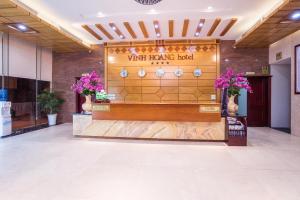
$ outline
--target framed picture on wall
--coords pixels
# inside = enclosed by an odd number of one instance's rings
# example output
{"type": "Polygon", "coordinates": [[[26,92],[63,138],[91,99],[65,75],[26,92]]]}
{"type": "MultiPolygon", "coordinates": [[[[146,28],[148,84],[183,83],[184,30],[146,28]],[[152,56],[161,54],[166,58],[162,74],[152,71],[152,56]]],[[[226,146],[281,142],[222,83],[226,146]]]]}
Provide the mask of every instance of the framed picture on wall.
{"type": "Polygon", "coordinates": [[[296,46],[295,47],[295,94],[300,94],[300,44],[296,46]]]}

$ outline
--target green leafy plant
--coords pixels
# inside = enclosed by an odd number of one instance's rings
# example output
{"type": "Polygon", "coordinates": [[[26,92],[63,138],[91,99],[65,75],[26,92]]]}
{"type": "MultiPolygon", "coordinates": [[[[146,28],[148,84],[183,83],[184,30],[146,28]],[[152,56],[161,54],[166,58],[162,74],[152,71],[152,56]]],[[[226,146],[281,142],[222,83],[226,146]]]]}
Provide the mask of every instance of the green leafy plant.
{"type": "Polygon", "coordinates": [[[64,100],[58,97],[56,93],[46,90],[45,90],[40,94],[38,95],[37,100],[40,104],[41,108],[42,111],[48,114],[56,114],[58,111],[59,107],[63,104],[64,100]]]}

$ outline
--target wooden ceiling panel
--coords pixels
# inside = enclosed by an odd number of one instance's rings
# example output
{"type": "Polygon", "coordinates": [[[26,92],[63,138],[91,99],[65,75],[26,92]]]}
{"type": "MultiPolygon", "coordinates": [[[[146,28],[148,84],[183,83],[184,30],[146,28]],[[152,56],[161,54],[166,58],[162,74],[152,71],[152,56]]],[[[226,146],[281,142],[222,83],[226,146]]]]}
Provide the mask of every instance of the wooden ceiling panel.
{"type": "Polygon", "coordinates": [[[29,12],[24,10],[24,9],[18,7],[14,7],[12,8],[8,8],[0,9],[0,15],[3,17],[20,16],[29,16],[30,14],[29,12]]]}
{"type": "Polygon", "coordinates": [[[17,7],[17,6],[8,0],[1,0],[0,3],[0,9],[9,8],[13,8],[17,7]]]}
{"type": "Polygon", "coordinates": [[[6,23],[11,23],[11,20],[7,19],[3,17],[0,17],[0,22],[1,24],[6,23]]]}
{"type": "Polygon", "coordinates": [[[161,33],[160,28],[159,21],[155,20],[153,23],[155,32],[156,33],[156,37],[159,38],[161,37],[161,33]]]}
{"type": "Polygon", "coordinates": [[[264,17],[262,21],[260,21],[254,25],[251,29],[242,36],[241,39],[237,40],[235,44],[236,47],[268,47],[272,44],[285,37],[299,30],[300,28],[300,23],[296,22],[290,21],[290,23],[280,23],[283,22],[289,21],[288,16],[295,10],[300,9],[300,0],[285,0],[280,6],[272,11],[268,16],[264,17]]]}
{"type": "Polygon", "coordinates": [[[168,25],[169,23],[169,37],[173,37],[174,35],[174,20],[169,20],[168,25]]]}
{"type": "Polygon", "coordinates": [[[82,25],[82,29],[83,28],[93,36],[97,39],[100,40],[102,40],[102,37],[99,35],[87,25],[82,25]]]}
{"type": "Polygon", "coordinates": [[[114,39],[112,35],[100,24],[97,24],[95,25],[108,39],[113,40],[114,39]]]}
{"type": "Polygon", "coordinates": [[[226,34],[232,27],[237,21],[237,18],[232,18],[225,28],[223,30],[220,35],[221,36],[227,35],[226,34]]]}
{"type": "Polygon", "coordinates": [[[137,39],[137,37],[134,31],[129,23],[130,22],[125,22],[123,23],[125,27],[133,39],[137,39]]]}
{"type": "Polygon", "coordinates": [[[186,37],[189,25],[189,19],[185,19],[183,25],[182,33],[182,37],[186,37]]]}
{"type": "Polygon", "coordinates": [[[219,24],[220,24],[221,20],[222,19],[219,18],[215,19],[215,20],[208,33],[207,32],[207,36],[212,36],[212,35],[215,31],[219,24]]]}
{"type": "Polygon", "coordinates": [[[205,23],[205,19],[200,19],[200,20],[198,24],[194,35],[197,37],[199,37],[201,31],[205,23]]]}
{"type": "Polygon", "coordinates": [[[145,25],[143,21],[139,21],[138,23],[141,30],[144,36],[144,38],[149,38],[149,35],[145,25]]]}
{"type": "Polygon", "coordinates": [[[124,35],[117,26],[113,23],[109,23],[110,26],[121,39],[125,39],[125,36],[124,35]]]}
{"type": "Polygon", "coordinates": [[[0,0],[0,31],[8,33],[11,35],[33,42],[42,47],[49,48],[56,52],[72,52],[76,51],[89,50],[91,47],[85,44],[79,39],[69,33],[62,28],[58,28],[39,18],[34,11],[30,10],[21,3],[13,1],[7,0],[0,0]],[[24,33],[8,28],[7,24],[11,23],[21,23],[37,31],[37,34],[32,34],[24,33]]]}
{"type": "Polygon", "coordinates": [[[40,20],[38,20],[28,15],[29,16],[14,16],[4,17],[7,19],[15,23],[25,23],[23,24],[35,22],[40,22],[40,20]]]}

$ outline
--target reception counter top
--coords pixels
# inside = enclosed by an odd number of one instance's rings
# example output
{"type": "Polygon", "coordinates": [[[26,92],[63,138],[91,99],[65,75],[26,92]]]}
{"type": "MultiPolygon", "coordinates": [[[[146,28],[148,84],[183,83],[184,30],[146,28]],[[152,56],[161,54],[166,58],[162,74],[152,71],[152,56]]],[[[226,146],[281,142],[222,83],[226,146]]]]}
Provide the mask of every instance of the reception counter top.
{"type": "Polygon", "coordinates": [[[220,103],[187,104],[156,104],[144,103],[140,104],[128,103],[122,103],[102,104],[94,103],[93,108],[92,116],[93,120],[117,120],[140,121],[166,121],[189,122],[221,122],[220,103]]]}

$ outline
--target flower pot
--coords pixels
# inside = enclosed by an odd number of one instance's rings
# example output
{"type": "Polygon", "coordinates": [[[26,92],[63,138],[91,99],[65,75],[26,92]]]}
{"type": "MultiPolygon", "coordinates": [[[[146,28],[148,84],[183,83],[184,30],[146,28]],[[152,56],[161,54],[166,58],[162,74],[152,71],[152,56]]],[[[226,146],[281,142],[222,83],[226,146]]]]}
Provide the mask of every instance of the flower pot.
{"type": "Polygon", "coordinates": [[[234,96],[229,96],[227,108],[228,114],[230,116],[236,116],[236,114],[238,110],[238,106],[235,102],[235,99],[236,95],[232,95],[234,96]]]}
{"type": "Polygon", "coordinates": [[[49,114],[47,115],[48,117],[48,125],[51,126],[56,125],[57,115],[58,114],[49,114]]]}
{"type": "Polygon", "coordinates": [[[82,108],[84,111],[84,113],[89,114],[91,114],[92,110],[92,108],[91,95],[87,95],[86,97],[85,95],[85,103],[82,104],[82,108]]]}

